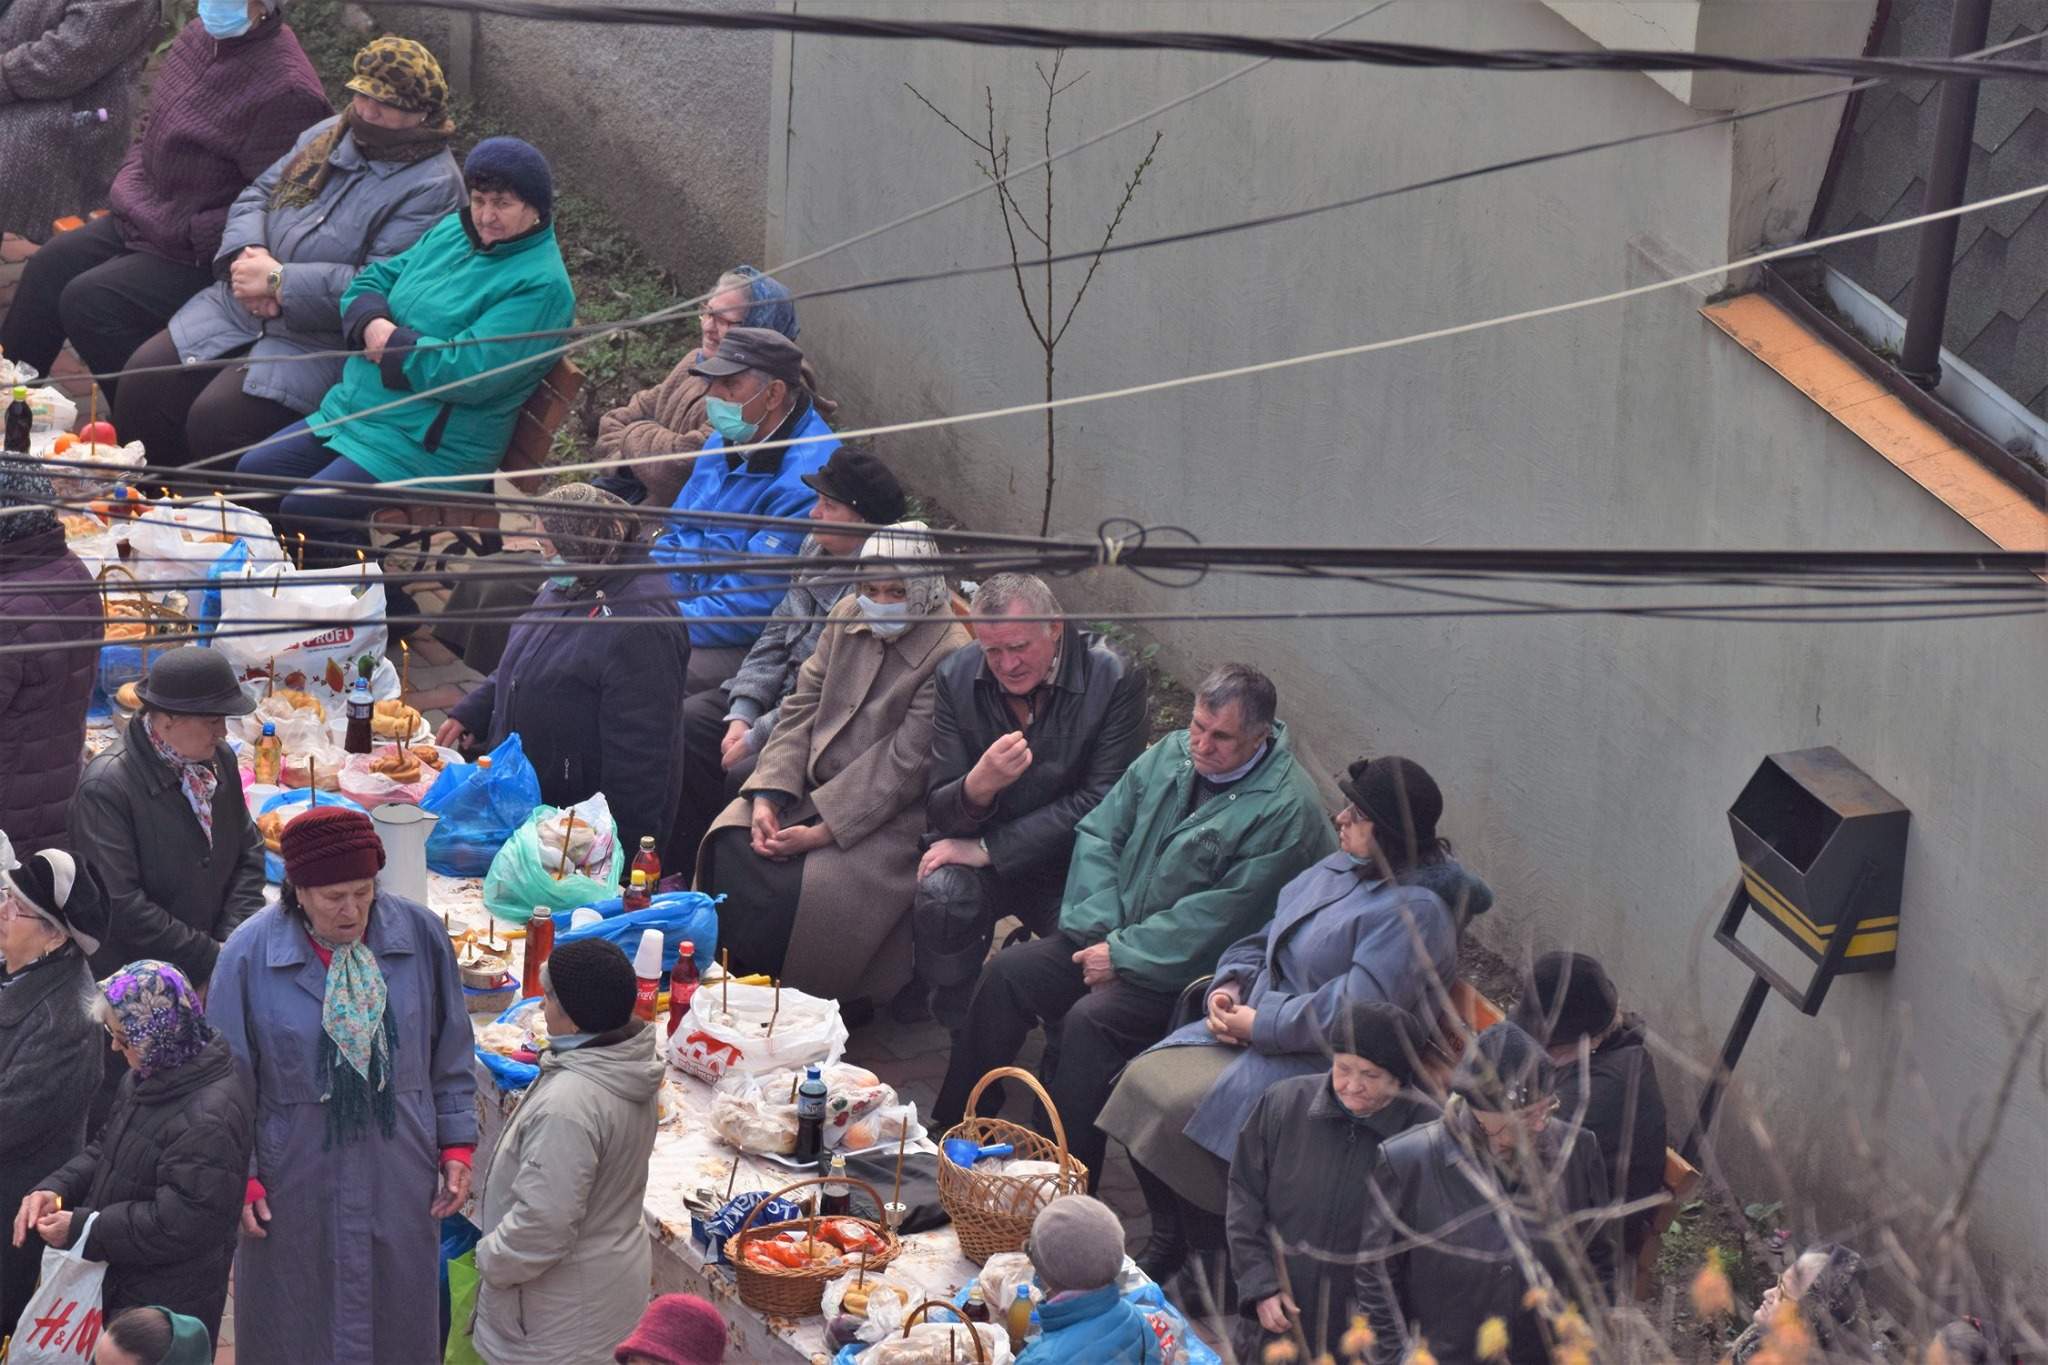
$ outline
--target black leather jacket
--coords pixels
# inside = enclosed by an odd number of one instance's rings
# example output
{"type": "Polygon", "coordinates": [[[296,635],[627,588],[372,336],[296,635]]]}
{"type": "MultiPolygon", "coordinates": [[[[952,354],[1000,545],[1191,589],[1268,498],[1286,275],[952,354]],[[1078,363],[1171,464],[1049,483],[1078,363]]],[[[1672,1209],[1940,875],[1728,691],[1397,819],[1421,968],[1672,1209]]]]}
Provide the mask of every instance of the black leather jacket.
{"type": "Polygon", "coordinates": [[[1144,675],[1103,640],[1070,629],[1038,713],[1025,731],[1033,763],[1015,783],[999,794],[986,818],[975,819],[964,796],[964,779],[991,743],[1018,728],[978,644],[959,650],[938,668],[935,731],[928,781],[926,838],[977,837],[985,840],[995,873],[1006,878],[1064,880],[1078,822],[1101,801],[1146,744],[1146,716],[1144,675]]]}
{"type": "MultiPolygon", "coordinates": [[[[1487,1318],[1501,1317],[1509,1328],[1509,1365],[1544,1365],[1552,1358],[1536,1315],[1522,1304],[1529,1285],[1496,1210],[1488,1209],[1484,1189],[1504,1180],[1496,1163],[1474,1154],[1485,1143],[1469,1114],[1455,1115],[1391,1137],[1382,1145],[1367,1203],[1355,1289],[1356,1301],[1373,1329],[1372,1365],[1393,1365],[1416,1337],[1425,1338],[1439,1365],[1479,1365],[1478,1332],[1487,1318]],[[1462,1139],[1447,1127],[1459,1121],[1473,1126],[1472,1138],[1462,1139]]],[[[1589,1267],[1604,1291],[1612,1286],[1612,1243],[1592,1221],[1574,1222],[1554,1239],[1536,1210],[1540,1201],[1531,1181],[1502,1187],[1514,1205],[1513,1220],[1567,1302],[1581,1299],[1567,1260],[1589,1267]]],[[[1608,1178],[1594,1137],[1554,1118],[1536,1144],[1560,1216],[1605,1204],[1608,1178]]]]}

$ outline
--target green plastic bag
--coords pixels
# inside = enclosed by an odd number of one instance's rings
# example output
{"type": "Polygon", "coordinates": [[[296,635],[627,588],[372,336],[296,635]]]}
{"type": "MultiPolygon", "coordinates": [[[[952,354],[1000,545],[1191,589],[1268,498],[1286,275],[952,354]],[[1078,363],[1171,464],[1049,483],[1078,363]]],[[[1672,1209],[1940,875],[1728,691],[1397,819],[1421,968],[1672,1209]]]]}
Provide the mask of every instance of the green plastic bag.
{"type": "Polygon", "coordinates": [[[495,918],[513,924],[525,924],[536,906],[545,905],[558,912],[617,897],[621,857],[616,826],[602,792],[574,806],[576,825],[566,874],[558,878],[555,873],[563,867],[560,809],[538,805],[496,854],[483,881],[485,905],[495,918]],[[586,847],[585,830],[593,832],[586,847]]]}
{"type": "Polygon", "coordinates": [[[474,1249],[447,1263],[451,1306],[450,1329],[443,1365],[488,1365],[474,1347],[471,1331],[474,1310],[481,1279],[475,1263],[474,1249]]]}

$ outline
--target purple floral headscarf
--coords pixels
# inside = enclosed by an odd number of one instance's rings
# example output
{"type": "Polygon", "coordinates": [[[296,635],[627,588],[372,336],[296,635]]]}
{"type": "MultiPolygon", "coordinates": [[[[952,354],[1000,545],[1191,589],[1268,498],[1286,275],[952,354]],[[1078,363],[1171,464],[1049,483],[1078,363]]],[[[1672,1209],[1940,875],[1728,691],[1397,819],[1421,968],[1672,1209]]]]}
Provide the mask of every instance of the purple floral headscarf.
{"type": "Polygon", "coordinates": [[[179,968],[158,960],[141,960],[125,965],[101,983],[101,987],[130,1044],[139,1052],[138,1080],[178,1068],[195,1058],[215,1035],[196,993],[179,968]]]}

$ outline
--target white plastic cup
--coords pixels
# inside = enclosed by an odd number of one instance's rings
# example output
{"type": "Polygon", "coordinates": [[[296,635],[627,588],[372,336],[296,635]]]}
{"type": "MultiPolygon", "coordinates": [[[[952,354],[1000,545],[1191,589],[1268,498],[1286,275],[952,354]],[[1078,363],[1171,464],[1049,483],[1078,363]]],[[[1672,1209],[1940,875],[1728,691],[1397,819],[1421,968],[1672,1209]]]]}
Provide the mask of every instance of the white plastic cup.
{"type": "Polygon", "coordinates": [[[634,959],[634,970],[637,977],[644,979],[658,979],[661,974],[664,943],[662,931],[652,928],[643,930],[634,959]]]}
{"type": "Polygon", "coordinates": [[[571,918],[570,927],[572,932],[601,922],[603,917],[600,912],[590,907],[581,907],[574,911],[571,918]]]}

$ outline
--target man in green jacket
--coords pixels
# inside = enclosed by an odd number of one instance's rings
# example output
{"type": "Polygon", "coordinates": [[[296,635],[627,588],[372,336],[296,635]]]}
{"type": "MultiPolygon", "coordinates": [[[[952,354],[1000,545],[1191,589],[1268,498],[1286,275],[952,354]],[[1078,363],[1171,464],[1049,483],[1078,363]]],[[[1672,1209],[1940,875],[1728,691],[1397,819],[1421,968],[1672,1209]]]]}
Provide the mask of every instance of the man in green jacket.
{"type": "MultiPolygon", "coordinates": [[[[1190,726],[1144,752],[1078,828],[1057,933],[1003,950],[985,966],[967,1007],[934,1112],[941,1131],[959,1122],[973,1084],[990,1069],[1012,1063],[1035,1022],[1049,1030],[1042,1080],[1063,1121],[1070,1150],[1098,1180],[1106,1144],[1094,1123],[1119,1071],[1128,1060],[1164,1035],[1180,991],[1214,967],[1223,950],[1270,919],[1281,886],[1336,847],[1317,792],[1293,755],[1284,725],[1274,719],[1276,692],[1271,680],[1246,664],[1219,666],[1197,690],[1190,726]]],[[[990,1096],[982,1109],[994,1113],[1000,1103],[990,1096]]]]}

